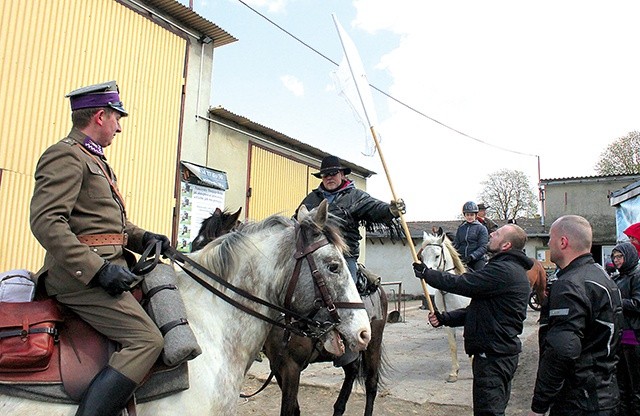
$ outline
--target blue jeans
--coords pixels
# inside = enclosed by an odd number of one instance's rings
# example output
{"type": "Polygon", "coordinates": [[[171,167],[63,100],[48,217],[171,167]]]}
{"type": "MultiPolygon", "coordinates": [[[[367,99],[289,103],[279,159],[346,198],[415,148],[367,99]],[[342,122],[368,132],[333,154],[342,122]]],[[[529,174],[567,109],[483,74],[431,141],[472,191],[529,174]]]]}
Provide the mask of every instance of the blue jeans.
{"type": "Polygon", "coordinates": [[[347,264],[353,280],[356,284],[357,282],[357,257],[345,257],[347,264]]]}

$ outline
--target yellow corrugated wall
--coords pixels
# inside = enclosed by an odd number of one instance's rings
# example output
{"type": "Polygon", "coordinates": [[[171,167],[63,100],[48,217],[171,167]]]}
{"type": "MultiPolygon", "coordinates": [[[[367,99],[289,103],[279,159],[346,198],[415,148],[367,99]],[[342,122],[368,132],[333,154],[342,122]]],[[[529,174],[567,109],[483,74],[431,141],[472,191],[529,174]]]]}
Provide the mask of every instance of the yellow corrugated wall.
{"type": "Polygon", "coordinates": [[[251,155],[250,178],[251,197],[249,201],[248,218],[255,220],[261,220],[272,214],[281,214],[287,216],[292,216],[302,200],[307,194],[307,179],[308,165],[255,145],[251,145],[251,155]]]}
{"type": "Polygon", "coordinates": [[[0,167],[3,171],[0,189],[0,271],[16,268],[39,269],[43,255],[28,226],[28,207],[33,187],[33,172],[39,156],[45,148],[64,137],[71,127],[69,103],[64,95],[78,87],[114,79],[118,81],[123,102],[130,115],[122,121],[123,131],[106,151],[108,159],[118,176],[120,188],[125,196],[130,219],[142,227],[170,235],[174,203],[174,186],[184,70],[187,41],[114,0],[10,0],[0,2],[0,123],[4,132],[0,137],[0,167]]]}

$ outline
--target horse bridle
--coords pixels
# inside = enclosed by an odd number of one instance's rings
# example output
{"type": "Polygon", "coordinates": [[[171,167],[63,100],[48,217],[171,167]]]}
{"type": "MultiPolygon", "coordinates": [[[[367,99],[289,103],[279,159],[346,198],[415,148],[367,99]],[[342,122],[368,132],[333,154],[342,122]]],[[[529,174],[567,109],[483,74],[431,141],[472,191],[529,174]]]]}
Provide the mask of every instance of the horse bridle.
{"type": "Polygon", "coordinates": [[[440,244],[434,243],[429,243],[425,245],[419,250],[419,251],[417,255],[420,259],[423,251],[425,247],[431,246],[435,246],[440,248],[441,252],[440,260],[437,266],[438,270],[442,264],[442,271],[444,272],[448,272],[452,270],[455,270],[455,264],[450,268],[446,269],[446,262],[444,254],[444,243],[440,244]]]}
{"type": "Polygon", "coordinates": [[[296,262],[287,290],[285,298],[285,308],[289,309],[295,288],[298,282],[303,258],[307,260],[314,283],[316,298],[314,302],[314,312],[309,317],[315,316],[323,307],[327,309],[333,323],[338,325],[340,318],[337,309],[365,309],[364,302],[334,302],[330,294],[326,285],[326,280],[323,274],[319,271],[311,254],[321,247],[329,244],[327,238],[323,237],[315,242],[310,244],[306,243],[298,222],[296,222],[296,251],[294,255],[296,262]]]}
{"type": "MultiPolygon", "coordinates": [[[[301,336],[313,338],[320,338],[334,328],[341,321],[336,309],[341,308],[364,309],[364,302],[334,302],[329,294],[324,277],[318,270],[311,254],[321,247],[328,244],[328,240],[324,237],[313,244],[305,245],[299,225],[296,221],[296,251],[294,255],[296,262],[292,276],[289,282],[285,299],[285,308],[275,305],[233,285],[178,251],[172,246],[165,252],[165,256],[172,260],[182,268],[184,272],[206,289],[233,306],[257,318],[301,336]],[[306,258],[310,268],[318,298],[313,312],[308,316],[304,316],[290,309],[290,301],[298,281],[302,258],[306,258]],[[244,305],[221,291],[195,273],[185,267],[185,264],[221,285],[246,299],[277,311],[281,314],[281,319],[273,319],[244,305]],[[331,322],[322,322],[313,318],[321,308],[317,304],[319,298],[330,314],[331,322]]],[[[155,257],[159,257],[158,248],[155,257]]]]}

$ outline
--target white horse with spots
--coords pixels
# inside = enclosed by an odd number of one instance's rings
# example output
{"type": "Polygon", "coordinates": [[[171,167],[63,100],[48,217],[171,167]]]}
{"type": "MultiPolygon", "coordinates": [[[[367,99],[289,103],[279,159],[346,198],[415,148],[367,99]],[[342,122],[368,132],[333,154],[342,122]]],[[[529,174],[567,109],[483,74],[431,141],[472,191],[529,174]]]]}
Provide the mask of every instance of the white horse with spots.
{"type": "MultiPolygon", "coordinates": [[[[456,274],[460,274],[465,273],[466,269],[450,240],[441,231],[437,234],[430,234],[425,232],[423,235],[423,242],[419,251],[422,262],[430,268],[441,271],[456,274]]],[[[436,289],[434,292],[435,304],[436,308],[440,311],[450,311],[466,307],[470,303],[470,298],[436,289]]],[[[447,379],[448,382],[456,382],[458,378],[459,364],[457,351],[456,328],[450,327],[445,327],[447,331],[452,363],[451,370],[447,379]]]]}
{"type": "MultiPolygon", "coordinates": [[[[287,288],[294,271],[297,239],[301,238],[306,247],[314,246],[315,250],[309,254],[315,262],[316,268],[324,277],[329,294],[335,302],[357,303],[361,301],[342,254],[344,244],[338,232],[326,225],[327,213],[326,203],[309,213],[301,208],[298,219],[299,227],[290,218],[273,216],[261,222],[245,226],[242,230],[219,237],[191,258],[237,287],[278,306],[283,306],[287,288]]],[[[190,388],[183,392],[136,406],[140,416],[210,415],[233,415],[237,413],[238,400],[245,373],[262,347],[272,325],[244,312],[212,294],[183,273],[179,271],[178,282],[186,307],[191,326],[202,348],[202,354],[189,363],[190,388]]],[[[371,330],[365,309],[339,309],[340,323],[325,336],[325,348],[339,355],[344,351],[343,341],[356,351],[363,351],[369,343],[371,330]]],[[[0,413],[7,415],[53,416],[75,414],[77,406],[47,403],[0,395],[0,413]]],[[[315,281],[307,263],[304,259],[293,294],[290,309],[304,316],[314,309],[315,281]]],[[[226,294],[273,319],[277,318],[278,312],[242,299],[230,291],[223,289],[226,294]]],[[[316,318],[320,321],[330,321],[326,307],[316,318]]]]}

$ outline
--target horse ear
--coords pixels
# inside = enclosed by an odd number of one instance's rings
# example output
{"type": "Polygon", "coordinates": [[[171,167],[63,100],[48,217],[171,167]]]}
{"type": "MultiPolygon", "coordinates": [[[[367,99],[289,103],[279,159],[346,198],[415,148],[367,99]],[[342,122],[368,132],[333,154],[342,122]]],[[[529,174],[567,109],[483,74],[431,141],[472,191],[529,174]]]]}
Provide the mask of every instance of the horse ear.
{"type": "Polygon", "coordinates": [[[425,231],[423,231],[423,240],[426,240],[427,239],[429,234],[425,231]]]}
{"type": "Polygon", "coordinates": [[[444,235],[444,232],[442,227],[438,227],[437,232],[436,230],[436,235],[440,236],[444,235]]]}
{"type": "Polygon", "coordinates": [[[314,220],[316,223],[320,228],[324,228],[324,226],[327,220],[328,216],[328,203],[326,199],[324,199],[320,204],[317,209],[317,211],[314,220]]]}
{"type": "Polygon", "coordinates": [[[307,213],[309,212],[307,208],[303,203],[298,209],[297,211],[296,220],[299,222],[301,222],[302,218],[309,214],[307,213]]]}
{"type": "Polygon", "coordinates": [[[240,207],[236,212],[229,215],[224,222],[223,226],[222,228],[226,230],[231,230],[237,225],[239,221],[238,219],[241,213],[242,209],[242,207],[240,207]]]}

